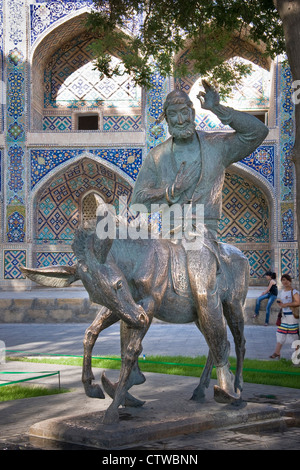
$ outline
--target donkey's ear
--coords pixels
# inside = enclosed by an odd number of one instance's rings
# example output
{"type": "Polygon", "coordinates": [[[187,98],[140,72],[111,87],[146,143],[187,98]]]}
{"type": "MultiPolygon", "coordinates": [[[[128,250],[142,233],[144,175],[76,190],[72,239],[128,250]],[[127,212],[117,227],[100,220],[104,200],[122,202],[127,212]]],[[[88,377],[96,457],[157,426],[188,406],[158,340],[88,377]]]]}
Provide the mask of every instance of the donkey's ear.
{"type": "Polygon", "coordinates": [[[96,203],[97,207],[102,204],[104,203],[103,199],[98,195],[95,193],[94,192],[94,196],[96,203]]]}
{"type": "Polygon", "coordinates": [[[67,287],[71,284],[79,279],[77,272],[77,265],[70,266],[52,266],[41,268],[29,268],[21,266],[20,267],[21,272],[28,278],[37,283],[44,286],[57,287],[67,287]]]}
{"type": "Polygon", "coordinates": [[[95,233],[94,236],[93,245],[95,256],[100,263],[103,264],[105,263],[113,242],[113,240],[109,238],[103,239],[98,238],[98,237],[95,233]]]}

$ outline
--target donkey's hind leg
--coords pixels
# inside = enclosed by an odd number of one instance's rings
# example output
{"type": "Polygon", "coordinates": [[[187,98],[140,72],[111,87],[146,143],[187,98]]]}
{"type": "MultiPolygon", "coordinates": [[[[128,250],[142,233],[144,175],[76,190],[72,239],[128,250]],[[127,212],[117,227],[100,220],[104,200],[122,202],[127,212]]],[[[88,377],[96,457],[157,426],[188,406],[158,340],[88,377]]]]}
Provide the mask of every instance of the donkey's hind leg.
{"type": "MultiPolygon", "coordinates": [[[[208,388],[210,383],[212,370],[213,368],[213,358],[210,350],[209,350],[207,359],[204,368],[200,377],[200,381],[199,384],[193,392],[191,399],[192,400],[199,402],[203,402],[205,399],[205,389],[208,388]]],[[[195,322],[195,323],[201,333],[201,331],[200,326],[198,321],[195,322]]]]}
{"type": "Polygon", "coordinates": [[[246,342],[244,334],[244,323],[243,308],[243,304],[241,300],[237,300],[230,303],[224,303],[223,308],[224,315],[226,319],[234,340],[237,362],[235,377],[235,390],[243,391],[243,365],[245,353],[245,344],[246,342]]]}

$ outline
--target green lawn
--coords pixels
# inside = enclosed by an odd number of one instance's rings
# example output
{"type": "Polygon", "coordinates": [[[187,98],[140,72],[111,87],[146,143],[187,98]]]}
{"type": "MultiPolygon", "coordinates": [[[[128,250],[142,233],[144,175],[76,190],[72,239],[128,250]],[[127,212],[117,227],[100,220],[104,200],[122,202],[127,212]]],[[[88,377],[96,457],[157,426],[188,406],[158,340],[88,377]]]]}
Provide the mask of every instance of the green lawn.
{"type": "MultiPolygon", "coordinates": [[[[300,389],[300,368],[295,366],[291,360],[284,359],[271,361],[245,359],[243,375],[245,382],[280,386],[300,389]]],[[[182,375],[199,377],[203,369],[206,360],[205,356],[192,357],[172,356],[148,356],[144,359],[140,357],[139,361],[140,367],[143,372],[151,372],[175,375],[182,375]]],[[[28,358],[21,358],[16,357],[10,359],[14,360],[21,360],[42,363],[46,363],[82,366],[82,357],[59,356],[61,357],[44,358],[46,357],[28,358]]],[[[92,362],[93,366],[106,369],[119,369],[121,363],[119,357],[101,358],[94,357],[92,362]]],[[[236,365],[236,358],[230,358],[230,363],[233,373],[236,365]]],[[[212,373],[212,378],[216,378],[214,369],[212,373]]]]}
{"type": "Polygon", "coordinates": [[[40,396],[51,395],[69,392],[66,389],[48,388],[40,386],[27,386],[14,384],[14,385],[1,386],[0,391],[0,402],[35,397],[40,396]]]}

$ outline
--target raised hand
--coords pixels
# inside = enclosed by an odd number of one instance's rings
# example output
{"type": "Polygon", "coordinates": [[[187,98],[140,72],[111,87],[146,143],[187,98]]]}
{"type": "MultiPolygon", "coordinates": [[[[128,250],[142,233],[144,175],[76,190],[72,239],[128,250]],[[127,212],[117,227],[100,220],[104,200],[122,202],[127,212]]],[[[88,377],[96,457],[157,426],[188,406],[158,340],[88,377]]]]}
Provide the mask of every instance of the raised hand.
{"type": "Polygon", "coordinates": [[[200,100],[201,106],[204,109],[211,110],[216,106],[219,104],[219,94],[217,90],[210,84],[206,81],[202,79],[202,84],[205,90],[203,93],[201,90],[197,96],[197,98],[200,100]]]}
{"type": "Polygon", "coordinates": [[[187,166],[186,162],[182,162],[175,179],[172,187],[173,189],[173,196],[176,196],[189,188],[195,181],[196,176],[198,173],[196,170],[195,165],[191,165],[187,166]]]}

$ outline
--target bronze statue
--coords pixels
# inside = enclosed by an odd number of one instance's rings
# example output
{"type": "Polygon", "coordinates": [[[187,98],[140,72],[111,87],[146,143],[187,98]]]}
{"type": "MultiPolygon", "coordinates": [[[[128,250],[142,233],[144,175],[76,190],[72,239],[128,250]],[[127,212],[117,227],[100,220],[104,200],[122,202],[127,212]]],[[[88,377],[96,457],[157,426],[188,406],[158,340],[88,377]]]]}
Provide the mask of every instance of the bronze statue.
{"type": "MultiPolygon", "coordinates": [[[[103,398],[103,392],[99,386],[92,383],[94,379],[91,366],[92,348],[100,332],[121,319],[121,351],[122,363],[118,384],[111,384],[104,374],[102,380],[104,390],[114,399],[104,415],[104,423],[112,423],[118,421],[118,407],[122,404],[129,406],[140,406],[144,404],[127,392],[134,385],[142,383],[145,379],[138,366],[138,357],[142,350],[142,341],[154,317],[173,323],[183,323],[194,322],[203,334],[209,347],[209,356],[198,386],[193,393],[193,399],[199,401],[204,398],[204,389],[208,385],[213,364],[216,368],[218,384],[215,388],[215,399],[222,403],[239,402],[242,388],[242,369],[245,349],[243,307],[248,288],[249,270],[248,260],[239,250],[229,245],[218,243],[216,235],[218,221],[221,211],[221,194],[226,166],[251,154],[267,135],[267,127],[254,117],[220,105],[218,93],[204,82],[205,89],[203,107],[211,110],[225,123],[230,125],[236,132],[230,133],[206,133],[195,131],[194,121],[195,113],[187,94],[176,90],[168,95],[164,109],[171,136],[168,140],[151,151],[143,164],[135,186],[132,202],[143,204],[149,212],[153,203],[190,205],[194,224],[198,225],[195,212],[197,205],[204,204],[203,242],[195,249],[189,250],[184,241],[160,238],[156,239],[121,239],[99,238],[96,232],[80,229],[76,232],[72,246],[78,262],[73,268],[55,267],[36,269],[22,268],[23,272],[31,279],[44,285],[67,286],[76,280],[81,279],[92,301],[103,306],[92,324],[86,331],[84,342],[84,358],[82,379],[88,396],[103,398]],[[225,318],[234,336],[237,359],[237,367],[235,379],[230,371],[228,361],[229,351],[225,318]]],[[[194,226],[196,235],[198,227],[194,226]]]]}

